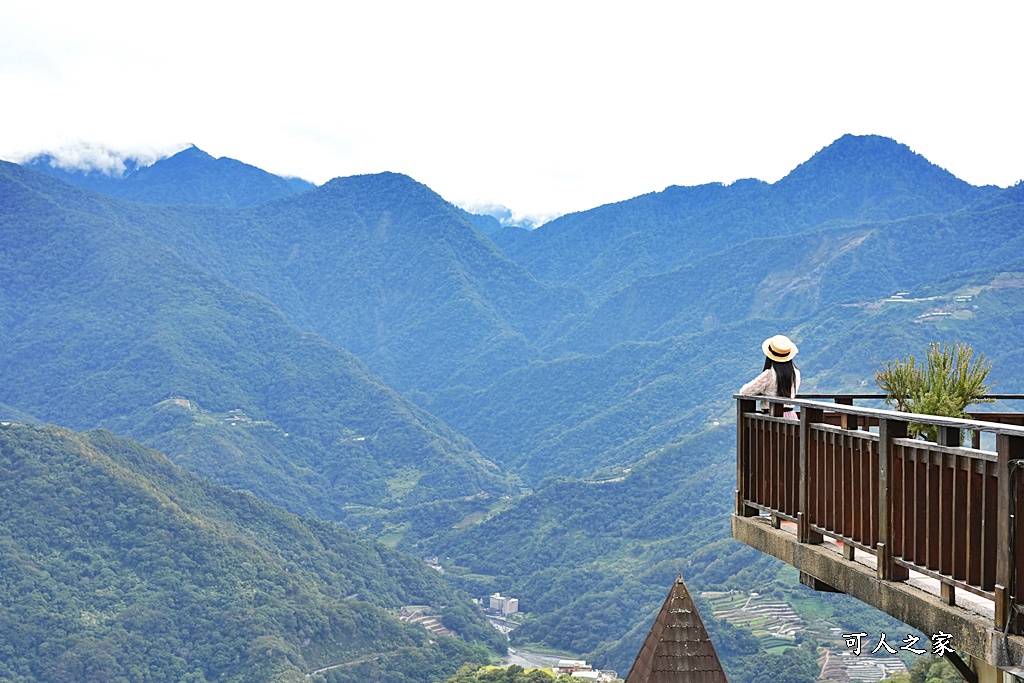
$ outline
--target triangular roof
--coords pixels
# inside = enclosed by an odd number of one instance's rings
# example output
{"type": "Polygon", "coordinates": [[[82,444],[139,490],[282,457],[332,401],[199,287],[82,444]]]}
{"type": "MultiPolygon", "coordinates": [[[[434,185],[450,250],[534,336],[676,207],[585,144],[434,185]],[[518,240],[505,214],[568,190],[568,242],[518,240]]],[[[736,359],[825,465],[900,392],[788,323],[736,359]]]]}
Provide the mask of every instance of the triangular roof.
{"type": "Polygon", "coordinates": [[[626,683],[729,683],[717,654],[681,575],[676,580],[645,641],[626,679],[626,683]]]}

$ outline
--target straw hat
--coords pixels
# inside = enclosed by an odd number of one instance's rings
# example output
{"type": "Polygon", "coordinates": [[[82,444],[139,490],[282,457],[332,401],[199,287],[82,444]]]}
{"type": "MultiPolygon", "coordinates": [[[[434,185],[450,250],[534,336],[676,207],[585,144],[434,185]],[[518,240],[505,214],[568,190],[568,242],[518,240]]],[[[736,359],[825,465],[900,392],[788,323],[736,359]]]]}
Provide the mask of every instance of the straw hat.
{"type": "Polygon", "coordinates": [[[784,335],[776,335],[765,340],[762,345],[762,350],[767,357],[775,361],[780,362],[790,361],[798,352],[798,348],[789,338],[784,335]]]}

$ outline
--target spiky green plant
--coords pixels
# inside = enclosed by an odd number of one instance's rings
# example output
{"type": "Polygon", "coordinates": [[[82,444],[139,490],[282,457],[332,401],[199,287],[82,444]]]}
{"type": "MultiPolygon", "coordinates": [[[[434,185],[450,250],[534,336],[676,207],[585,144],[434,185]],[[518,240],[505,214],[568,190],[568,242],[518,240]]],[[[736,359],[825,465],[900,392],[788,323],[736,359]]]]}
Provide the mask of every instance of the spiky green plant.
{"type": "MultiPolygon", "coordinates": [[[[886,402],[900,411],[960,418],[969,417],[965,411],[968,405],[994,401],[986,396],[996,382],[986,383],[992,364],[980,353],[975,360],[973,349],[966,344],[958,342],[951,344],[930,343],[924,364],[918,364],[913,356],[876,365],[876,383],[887,395],[886,402]]],[[[908,428],[911,435],[924,437],[929,440],[935,440],[937,430],[935,426],[911,423],[908,428]]]]}

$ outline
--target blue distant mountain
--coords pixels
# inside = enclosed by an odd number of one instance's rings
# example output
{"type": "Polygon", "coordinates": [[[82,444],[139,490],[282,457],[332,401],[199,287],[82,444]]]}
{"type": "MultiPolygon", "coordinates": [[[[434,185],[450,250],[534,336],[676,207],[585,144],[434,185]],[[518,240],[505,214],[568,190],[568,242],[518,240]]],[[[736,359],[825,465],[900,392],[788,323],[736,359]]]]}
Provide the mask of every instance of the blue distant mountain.
{"type": "Polygon", "coordinates": [[[124,174],[112,175],[93,170],[62,169],[50,155],[42,155],[34,158],[23,165],[81,187],[123,199],[150,204],[181,205],[210,205],[224,207],[247,207],[303,192],[316,187],[312,183],[296,178],[285,178],[271,174],[258,168],[227,157],[216,158],[194,146],[145,167],[131,158],[126,161],[124,174]]]}
{"type": "Polygon", "coordinates": [[[885,137],[846,135],[829,145],[775,184],[746,179],[727,185],[715,183],[691,187],[676,187],[561,217],[532,232],[529,239],[519,240],[505,247],[506,252],[541,279],[580,286],[591,298],[600,299],[641,276],[667,271],[750,239],[792,234],[827,223],[890,220],[917,215],[948,213],[1001,192],[996,186],[975,187],[959,179],[898,142],[885,137]]]}

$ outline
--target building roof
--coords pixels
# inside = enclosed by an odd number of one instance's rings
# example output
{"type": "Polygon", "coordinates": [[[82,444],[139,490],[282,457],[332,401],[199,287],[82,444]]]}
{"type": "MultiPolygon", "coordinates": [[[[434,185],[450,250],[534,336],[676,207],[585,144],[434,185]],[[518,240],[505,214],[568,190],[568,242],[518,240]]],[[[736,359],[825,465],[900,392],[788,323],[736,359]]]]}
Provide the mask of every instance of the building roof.
{"type": "Polygon", "coordinates": [[[729,683],[717,654],[681,575],[676,580],[645,641],[626,679],[626,683],[729,683]]]}

